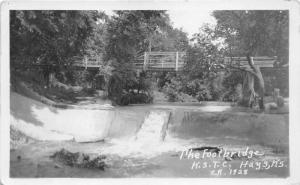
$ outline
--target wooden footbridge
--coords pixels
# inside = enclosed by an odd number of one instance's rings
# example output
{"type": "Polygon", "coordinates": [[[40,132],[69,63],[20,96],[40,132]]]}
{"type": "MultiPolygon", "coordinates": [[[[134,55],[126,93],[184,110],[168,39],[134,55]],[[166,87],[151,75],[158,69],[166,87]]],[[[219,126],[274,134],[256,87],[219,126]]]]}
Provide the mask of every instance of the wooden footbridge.
{"type": "Polygon", "coordinates": [[[184,52],[145,52],[144,54],[137,57],[134,63],[136,67],[137,70],[152,71],[179,71],[183,70],[185,62],[184,57],[185,59],[186,53],[184,52]]]}
{"type": "MultiPolygon", "coordinates": [[[[184,70],[185,61],[186,53],[184,52],[146,52],[136,57],[134,64],[136,71],[152,71],[154,72],[159,71],[173,71],[175,72],[184,70]]],[[[224,57],[224,64],[236,68],[249,69],[250,67],[246,57],[224,57]]],[[[86,69],[91,68],[99,68],[103,63],[101,58],[85,58],[80,60],[76,60],[73,65],[75,66],[82,67],[86,69]]],[[[259,56],[261,57],[253,57],[254,65],[263,68],[273,68],[276,61],[278,57],[259,56]]]]}
{"type": "MultiPolygon", "coordinates": [[[[180,52],[174,51],[176,52],[146,52],[136,57],[133,63],[137,71],[154,71],[152,72],[161,71],[172,71],[176,72],[184,70],[185,61],[186,53],[184,52],[180,52]]],[[[66,65],[67,68],[69,66],[83,69],[96,70],[102,67],[103,63],[103,59],[101,56],[92,58],[85,57],[74,57],[72,60],[71,65],[66,65]]],[[[246,57],[224,57],[224,64],[231,66],[235,68],[243,68],[245,69],[250,68],[246,57]]],[[[262,57],[253,57],[254,65],[258,66],[262,68],[273,68],[277,58],[275,57],[260,56],[262,57]]],[[[43,64],[36,63],[30,65],[37,66],[43,66],[43,64]]],[[[20,67],[23,65],[19,63],[20,67]]]]}
{"type": "MultiPolygon", "coordinates": [[[[231,66],[235,68],[249,69],[250,67],[248,63],[247,57],[225,57],[224,60],[224,64],[231,66]]],[[[277,57],[260,56],[258,57],[253,57],[253,61],[255,66],[257,66],[261,68],[273,68],[275,64],[276,60],[277,62],[277,57]]]]}
{"type": "MultiPolygon", "coordinates": [[[[151,71],[178,71],[183,70],[184,64],[184,62],[185,52],[146,52],[136,57],[133,63],[135,67],[136,70],[151,71]]],[[[81,67],[87,69],[95,68],[99,68],[102,64],[103,66],[103,61],[101,57],[95,58],[89,58],[85,57],[83,58],[74,58],[73,66],[81,67]]]]}

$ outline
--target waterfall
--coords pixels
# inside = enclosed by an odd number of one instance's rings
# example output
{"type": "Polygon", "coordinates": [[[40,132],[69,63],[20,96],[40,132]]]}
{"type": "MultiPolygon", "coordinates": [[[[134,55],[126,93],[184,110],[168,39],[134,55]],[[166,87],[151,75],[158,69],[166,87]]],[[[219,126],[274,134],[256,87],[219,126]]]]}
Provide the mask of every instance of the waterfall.
{"type": "Polygon", "coordinates": [[[151,110],[144,119],[140,127],[137,131],[135,135],[129,138],[113,138],[108,141],[109,146],[101,148],[99,152],[103,154],[115,154],[120,156],[133,157],[137,157],[150,158],[161,154],[165,152],[181,150],[188,143],[182,141],[178,139],[167,136],[167,132],[169,120],[171,113],[169,110],[157,109],[155,110],[151,110]]]}
{"type": "Polygon", "coordinates": [[[163,141],[165,137],[169,119],[170,115],[170,112],[166,111],[157,110],[153,110],[148,114],[136,135],[136,141],[141,142],[147,143],[158,142],[163,141]]]}

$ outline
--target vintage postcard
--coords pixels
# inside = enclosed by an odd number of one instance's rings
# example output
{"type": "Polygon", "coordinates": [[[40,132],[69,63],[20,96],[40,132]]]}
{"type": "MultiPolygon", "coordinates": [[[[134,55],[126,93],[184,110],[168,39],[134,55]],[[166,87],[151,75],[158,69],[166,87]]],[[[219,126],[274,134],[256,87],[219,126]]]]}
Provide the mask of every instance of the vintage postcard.
{"type": "Polygon", "coordinates": [[[4,185],[15,184],[49,183],[98,184],[134,183],[138,184],[165,183],[197,184],[201,183],[234,184],[248,183],[261,184],[300,184],[299,173],[299,115],[299,67],[300,1],[271,1],[140,1],[104,1],[20,2],[2,2],[1,10],[1,181],[4,185]]]}

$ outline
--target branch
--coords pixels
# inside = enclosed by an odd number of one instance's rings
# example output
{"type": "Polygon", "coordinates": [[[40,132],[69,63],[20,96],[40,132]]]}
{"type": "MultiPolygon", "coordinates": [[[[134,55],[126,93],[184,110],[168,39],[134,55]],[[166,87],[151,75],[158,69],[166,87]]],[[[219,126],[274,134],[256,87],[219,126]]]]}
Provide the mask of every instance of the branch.
{"type": "Polygon", "coordinates": [[[250,57],[250,55],[247,55],[247,60],[249,65],[253,71],[256,71],[256,67],[255,69],[253,59],[254,58],[250,57]]]}

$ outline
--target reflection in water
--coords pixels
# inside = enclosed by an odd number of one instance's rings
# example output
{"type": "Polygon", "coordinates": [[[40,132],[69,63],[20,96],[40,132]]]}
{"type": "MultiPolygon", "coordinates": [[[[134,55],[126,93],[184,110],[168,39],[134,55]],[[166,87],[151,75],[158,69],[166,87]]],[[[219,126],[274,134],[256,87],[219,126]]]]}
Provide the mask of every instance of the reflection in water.
{"type": "Polygon", "coordinates": [[[201,106],[203,107],[200,107],[197,109],[205,112],[222,112],[230,109],[232,107],[230,106],[201,106]]]}

